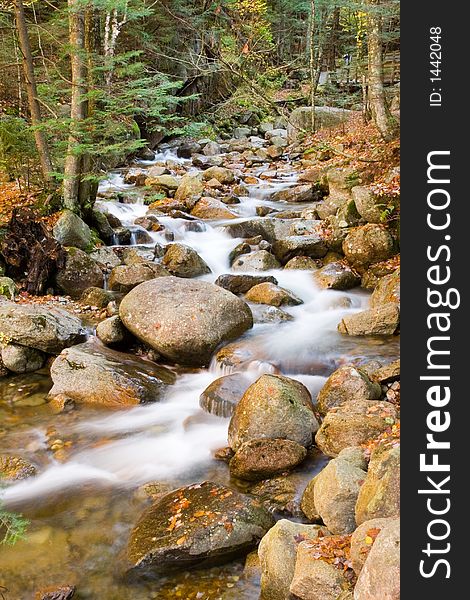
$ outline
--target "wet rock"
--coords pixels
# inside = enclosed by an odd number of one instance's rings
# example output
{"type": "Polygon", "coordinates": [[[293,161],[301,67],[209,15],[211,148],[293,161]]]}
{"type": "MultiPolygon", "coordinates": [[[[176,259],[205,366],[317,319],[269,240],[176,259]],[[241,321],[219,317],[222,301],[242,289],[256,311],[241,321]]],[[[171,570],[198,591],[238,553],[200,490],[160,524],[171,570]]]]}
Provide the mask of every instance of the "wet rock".
{"type": "Polygon", "coordinates": [[[302,304],[304,302],[290,291],[269,282],[265,282],[252,287],[247,293],[245,297],[247,301],[261,304],[265,304],[278,307],[283,306],[294,306],[302,304]]]}
{"type": "Polygon", "coordinates": [[[154,165],[147,171],[143,171],[143,173],[146,173],[148,177],[152,177],[152,178],[170,174],[170,172],[166,166],[160,165],[154,165]]]}
{"type": "Polygon", "coordinates": [[[374,600],[378,598],[385,600],[400,600],[400,525],[399,520],[395,519],[383,528],[377,536],[358,578],[354,593],[355,600],[374,600]]]}
{"type": "Polygon", "coordinates": [[[262,271],[270,270],[282,267],[274,255],[265,250],[260,250],[239,257],[232,265],[232,269],[239,272],[262,271]]]}
{"type": "Polygon", "coordinates": [[[382,278],[377,285],[370,298],[370,306],[372,309],[381,307],[389,303],[400,304],[400,269],[397,269],[395,272],[382,278]]]}
{"type": "Polygon", "coordinates": [[[213,352],[221,342],[237,338],[253,325],[251,312],[247,304],[233,294],[213,284],[204,281],[165,277],[146,282],[133,289],[123,300],[120,307],[120,316],[127,329],[167,359],[183,364],[202,366],[208,364],[213,352]]]}
{"type": "MultiPolygon", "coordinates": [[[[153,248],[145,246],[143,247],[135,246],[130,247],[126,247],[120,248],[118,250],[119,255],[122,257],[122,260],[125,265],[132,265],[140,263],[153,262],[159,253],[157,251],[157,247],[153,248]]],[[[163,251],[160,255],[163,256],[163,251]]]]}
{"type": "Polygon", "coordinates": [[[119,316],[115,315],[101,322],[97,325],[96,332],[97,336],[101,341],[101,342],[107,346],[115,346],[121,344],[129,338],[129,334],[120,320],[119,316]]]}
{"type": "Polygon", "coordinates": [[[1,358],[4,366],[11,372],[20,374],[33,372],[42,368],[45,364],[46,358],[45,354],[39,350],[11,343],[1,348],[1,358]]]}
{"type": "Polygon", "coordinates": [[[382,213],[385,207],[384,203],[368,188],[363,186],[356,186],[351,189],[353,199],[358,213],[366,222],[371,223],[380,224],[382,221],[382,213]]]}
{"type": "Polygon", "coordinates": [[[226,205],[221,201],[217,199],[208,197],[202,197],[196,204],[190,213],[195,217],[207,220],[212,220],[233,219],[237,217],[237,215],[228,209],[226,205]]]}
{"type": "Polygon", "coordinates": [[[289,236],[274,242],[273,247],[273,252],[277,259],[284,265],[294,257],[299,256],[306,256],[312,258],[321,258],[326,255],[328,248],[324,239],[318,235],[313,234],[309,235],[303,235],[289,236]]]}
{"type": "Polygon", "coordinates": [[[145,215],[145,216],[135,219],[134,224],[144,228],[146,231],[157,232],[163,230],[164,226],[159,222],[157,216],[150,214],[145,215]]]}
{"type": "Polygon", "coordinates": [[[277,280],[272,276],[267,276],[239,275],[225,274],[218,277],[215,284],[235,294],[244,294],[254,287],[261,283],[268,283],[277,284],[277,280]]]}
{"type": "Polygon", "coordinates": [[[289,477],[281,476],[259,482],[250,487],[250,494],[260,500],[266,508],[272,512],[276,511],[298,516],[299,514],[296,498],[297,496],[297,486],[289,477]]]}
{"type": "Polygon", "coordinates": [[[394,518],[379,518],[366,521],[359,526],[354,532],[351,539],[351,558],[352,568],[358,577],[369,554],[376,537],[381,530],[388,525],[393,522],[394,518]]]}
{"type": "Polygon", "coordinates": [[[233,171],[227,168],[215,166],[211,167],[203,172],[203,177],[204,181],[208,181],[214,179],[225,185],[231,184],[235,182],[235,177],[233,171]]]}
{"type": "Polygon", "coordinates": [[[201,145],[194,141],[186,141],[181,143],[177,149],[177,156],[181,158],[187,159],[191,158],[192,155],[197,153],[201,151],[201,145]]]}
{"type": "Polygon", "coordinates": [[[254,322],[258,324],[279,323],[289,321],[293,321],[294,317],[288,313],[283,310],[273,306],[263,305],[253,305],[251,308],[253,316],[254,322]]]}
{"type": "Polygon", "coordinates": [[[114,291],[127,293],[143,282],[171,275],[161,264],[150,262],[144,262],[131,265],[123,265],[114,268],[111,272],[108,283],[109,289],[114,291]]]}
{"type": "Polygon", "coordinates": [[[169,370],[133,356],[112,350],[92,341],[64,350],[52,364],[51,371],[53,386],[49,393],[49,399],[55,402],[66,398],[79,403],[95,404],[99,406],[119,407],[136,405],[159,400],[167,385],[174,383],[175,375],[169,370]]]}
{"type": "Polygon", "coordinates": [[[85,252],[77,248],[70,247],[66,249],[66,259],[64,267],[58,270],[55,281],[58,288],[64,293],[74,298],[79,298],[85,289],[92,287],[104,287],[104,276],[102,271],[96,262],[85,252]]]}
{"type": "Polygon", "coordinates": [[[310,184],[305,184],[303,185],[289,188],[275,192],[271,197],[272,201],[286,202],[291,203],[311,202],[319,199],[315,188],[310,184]]]}
{"type": "Polygon", "coordinates": [[[354,446],[359,446],[377,437],[396,421],[397,415],[395,407],[390,402],[355,400],[330,410],[324,419],[321,426],[316,435],[315,442],[319,449],[328,456],[336,457],[343,449],[354,446]]]}
{"type": "Polygon", "coordinates": [[[35,596],[35,600],[71,600],[75,595],[76,590],[75,586],[67,586],[53,587],[48,588],[38,591],[35,596]]]}
{"type": "Polygon", "coordinates": [[[203,392],[200,396],[199,403],[202,409],[211,414],[221,417],[230,417],[233,413],[234,409],[250,384],[249,379],[241,373],[235,373],[218,378],[212,382],[203,392]]]}
{"type": "Polygon", "coordinates": [[[174,197],[175,201],[183,204],[189,200],[193,198],[199,198],[203,192],[204,187],[202,181],[202,177],[199,175],[191,175],[187,174],[182,178],[176,191],[174,197]]]}
{"type": "Polygon", "coordinates": [[[393,239],[389,232],[383,226],[375,224],[367,224],[354,230],[348,234],[343,243],[343,251],[349,263],[354,267],[360,270],[365,271],[371,264],[385,260],[391,257],[395,252],[393,239]]]}
{"type": "Polygon", "coordinates": [[[317,406],[321,414],[325,414],[333,408],[350,401],[361,400],[375,400],[380,399],[382,392],[380,385],[371,381],[367,374],[361,369],[350,365],[346,365],[336,370],[328,379],[320,391],[317,400],[317,406]]]}
{"type": "Polygon", "coordinates": [[[164,192],[176,191],[180,184],[180,180],[172,175],[167,175],[153,176],[149,175],[144,182],[147,187],[151,187],[164,192]]]}
{"type": "Polygon", "coordinates": [[[310,394],[306,388],[300,382],[286,377],[274,375],[263,375],[253,384],[249,387],[236,407],[229,426],[228,441],[231,448],[236,451],[242,444],[251,440],[264,439],[287,439],[306,447],[312,444],[314,435],[318,428],[318,424],[313,411],[310,394]]]}
{"type": "Polygon", "coordinates": [[[317,264],[314,259],[304,256],[296,256],[291,259],[285,264],[284,269],[312,270],[317,270],[317,264]]]}
{"type": "MultiPolygon", "coordinates": [[[[334,534],[346,534],[351,533],[356,529],[355,510],[356,502],[362,485],[366,476],[365,470],[348,460],[349,454],[344,455],[344,449],[336,459],[331,460],[328,464],[315,478],[314,485],[306,488],[302,500],[301,507],[313,506],[327,528],[334,534]],[[313,493],[313,503],[305,497],[313,493]]],[[[356,453],[363,455],[362,448],[355,448],[356,453]]],[[[364,467],[366,463],[362,457],[364,467]]]]}
{"type": "Polygon", "coordinates": [[[196,167],[205,170],[211,167],[216,166],[222,166],[224,162],[222,156],[206,156],[203,154],[197,154],[192,157],[192,164],[196,167]]]}
{"type": "Polygon", "coordinates": [[[49,308],[39,305],[25,305],[17,304],[7,301],[0,301],[0,331],[9,342],[36,349],[51,354],[58,353],[66,347],[80,342],[84,337],[84,330],[80,320],[66,311],[58,308],[49,308]]]}
{"type": "Polygon", "coordinates": [[[350,583],[344,571],[341,567],[322,560],[317,554],[315,545],[313,548],[310,541],[303,541],[298,546],[294,574],[290,587],[290,591],[297,600],[338,600],[344,592],[350,590],[350,583]]]}
{"type": "Polygon", "coordinates": [[[131,230],[127,227],[119,227],[114,230],[113,240],[114,244],[119,245],[130,245],[132,238],[132,234],[131,230]]]}
{"type": "Polygon", "coordinates": [[[247,554],[259,541],[275,522],[269,512],[257,502],[230,489],[211,482],[204,482],[185,487],[165,495],[144,512],[131,533],[127,553],[130,573],[137,577],[152,576],[177,570],[185,570],[192,567],[204,567],[227,562],[238,556],[247,554]]]}
{"type": "Polygon", "coordinates": [[[370,376],[372,380],[377,382],[380,384],[386,384],[391,383],[400,379],[400,359],[398,359],[373,371],[370,376]]]}
{"type": "Polygon", "coordinates": [[[98,287],[91,287],[86,289],[85,289],[80,298],[80,303],[84,305],[92,306],[101,309],[105,308],[109,303],[115,299],[116,295],[113,293],[98,287]]]}
{"type": "Polygon", "coordinates": [[[319,533],[327,532],[325,528],[315,525],[307,525],[283,519],[276,523],[262,539],[258,551],[262,571],[261,582],[261,597],[265,600],[285,600],[291,596],[289,590],[293,577],[299,540],[317,539],[319,533]]]}
{"type": "Polygon", "coordinates": [[[244,443],[239,447],[234,456],[230,462],[230,472],[233,477],[250,481],[256,481],[266,479],[292,469],[302,462],[305,459],[307,452],[305,448],[299,444],[290,440],[282,439],[255,439],[244,443]]]}
{"type": "Polygon", "coordinates": [[[0,277],[0,296],[4,296],[6,298],[10,300],[14,300],[18,291],[15,282],[11,278],[7,277],[0,277]]]}
{"type": "Polygon", "coordinates": [[[87,224],[76,214],[69,210],[63,210],[53,229],[53,237],[64,246],[71,246],[85,250],[90,249],[91,243],[91,231],[87,224]]]}
{"type": "Polygon", "coordinates": [[[91,225],[95,228],[98,233],[99,237],[103,242],[107,243],[111,243],[113,240],[114,232],[105,214],[98,210],[92,210],[91,225]]]}
{"type": "Polygon", "coordinates": [[[400,513],[400,447],[389,447],[380,444],[372,453],[366,478],[358,497],[356,507],[356,520],[359,525],[373,518],[392,517],[398,517],[400,513]]]}
{"type": "Polygon", "coordinates": [[[355,336],[380,335],[387,336],[392,335],[397,331],[400,321],[400,312],[398,306],[393,303],[388,303],[378,308],[374,308],[350,315],[344,317],[338,326],[339,333],[355,336]]]}
{"type": "Polygon", "coordinates": [[[343,262],[331,262],[315,273],[315,280],[323,289],[348,290],[360,284],[360,278],[348,265],[343,262]]]}
{"type": "Polygon", "coordinates": [[[113,248],[103,247],[97,249],[88,255],[93,260],[102,268],[110,269],[123,263],[121,259],[113,248]]]}
{"type": "Polygon", "coordinates": [[[202,258],[198,254],[195,250],[188,246],[178,243],[172,243],[167,246],[165,252],[162,263],[167,270],[173,275],[185,278],[197,277],[211,272],[211,270],[202,258]]]}
{"type": "Polygon", "coordinates": [[[6,455],[0,455],[0,479],[4,482],[9,483],[7,482],[19,481],[35,475],[36,473],[36,467],[28,461],[18,456],[10,455],[4,454],[6,455]]]}

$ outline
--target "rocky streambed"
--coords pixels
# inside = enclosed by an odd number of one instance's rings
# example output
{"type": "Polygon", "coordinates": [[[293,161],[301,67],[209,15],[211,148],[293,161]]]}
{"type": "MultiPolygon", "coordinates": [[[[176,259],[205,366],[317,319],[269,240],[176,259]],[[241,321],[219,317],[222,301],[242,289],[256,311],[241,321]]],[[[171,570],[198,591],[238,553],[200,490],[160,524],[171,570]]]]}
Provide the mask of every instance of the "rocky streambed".
{"type": "Polygon", "coordinates": [[[0,494],[5,507],[30,519],[26,540],[0,550],[0,581],[12,598],[85,598],[118,599],[177,598],[255,598],[280,599],[353,598],[378,598],[374,587],[387,571],[387,598],[397,598],[396,527],[398,508],[399,422],[399,266],[397,233],[383,224],[380,203],[357,171],[347,165],[330,167],[324,159],[287,146],[286,131],[268,124],[254,136],[242,130],[230,141],[199,140],[161,147],[155,157],[114,172],[101,184],[94,219],[95,231],[106,244],[93,249],[91,229],[72,213],[61,214],[53,234],[67,248],[67,260],[55,281],[55,299],[40,303],[14,302],[12,281],[0,302],[0,328],[4,377],[0,381],[0,469],[5,485],[0,494]]]}

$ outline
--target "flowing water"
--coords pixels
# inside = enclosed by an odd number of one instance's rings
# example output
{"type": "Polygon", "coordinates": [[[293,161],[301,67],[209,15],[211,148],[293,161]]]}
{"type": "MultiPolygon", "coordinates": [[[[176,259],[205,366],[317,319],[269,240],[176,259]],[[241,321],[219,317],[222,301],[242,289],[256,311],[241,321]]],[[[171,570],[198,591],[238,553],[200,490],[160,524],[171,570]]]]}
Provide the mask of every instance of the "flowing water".
{"type": "MultiPolygon", "coordinates": [[[[3,489],[0,496],[7,509],[20,512],[30,520],[27,539],[10,548],[0,548],[0,586],[6,587],[5,598],[19,600],[33,598],[35,590],[50,585],[77,584],[77,597],[105,600],[161,598],[244,599],[258,598],[258,581],[243,573],[242,561],[222,567],[164,578],[151,585],[130,585],[120,579],[120,561],[131,527],[148,501],[140,486],[151,481],[162,491],[206,479],[233,486],[226,465],[213,459],[213,451],[226,445],[228,420],[208,415],[199,408],[199,395],[216,378],[237,370],[236,366],[217,364],[215,359],[208,369],[178,371],[178,380],[160,403],[114,412],[83,407],[73,412],[52,416],[44,398],[51,386],[47,373],[13,377],[0,382],[0,453],[20,454],[38,466],[38,475],[3,489]],[[55,443],[63,448],[59,454],[53,454],[49,448],[55,443]]],[[[369,296],[362,291],[342,292],[318,289],[309,271],[277,270],[272,272],[281,286],[290,290],[303,299],[303,305],[287,308],[294,320],[278,324],[257,324],[236,343],[235,354],[241,357],[239,367],[252,382],[265,372],[280,372],[303,382],[315,397],[328,375],[341,364],[375,359],[389,361],[398,356],[397,341],[348,338],[337,333],[336,328],[343,315],[365,309],[369,296]]],[[[165,231],[151,234],[154,243],[168,243],[167,233],[195,249],[211,268],[212,273],[203,278],[213,282],[219,275],[230,272],[229,253],[241,241],[230,236],[225,229],[227,222],[199,222],[159,216],[165,231]]],[[[133,221],[147,212],[143,197],[135,187],[124,184],[122,172],[112,172],[99,188],[102,197],[117,192],[132,194],[132,204],[101,198],[96,206],[118,217],[124,225],[138,230],[133,221]]],[[[239,215],[240,220],[254,217],[258,206],[280,207],[268,199],[272,192],[295,184],[295,172],[287,162],[276,178],[249,186],[249,196],[230,208],[239,215]]],[[[299,495],[305,485],[325,463],[324,457],[315,456],[289,477],[298,483],[299,495]]],[[[165,163],[178,170],[193,170],[190,164],[167,150],[152,161],[141,162],[140,168],[165,163]]],[[[260,167],[252,172],[258,176],[264,168],[260,167]]]]}

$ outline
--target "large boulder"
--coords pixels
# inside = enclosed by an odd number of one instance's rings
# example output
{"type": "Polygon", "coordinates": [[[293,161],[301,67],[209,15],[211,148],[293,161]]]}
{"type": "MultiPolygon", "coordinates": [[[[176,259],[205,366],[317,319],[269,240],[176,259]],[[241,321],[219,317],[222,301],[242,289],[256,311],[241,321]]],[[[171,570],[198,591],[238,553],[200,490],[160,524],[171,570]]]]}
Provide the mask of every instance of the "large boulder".
{"type": "Polygon", "coordinates": [[[275,256],[266,250],[259,250],[249,254],[245,254],[235,260],[232,266],[232,269],[237,272],[264,271],[280,268],[281,266],[275,256]]]}
{"type": "Polygon", "coordinates": [[[204,181],[209,181],[214,178],[222,184],[231,184],[235,182],[235,177],[233,171],[227,168],[217,166],[213,166],[203,172],[203,177],[204,181]]]}
{"type": "Polygon", "coordinates": [[[131,533],[127,551],[129,570],[135,577],[152,576],[177,570],[186,570],[192,567],[205,567],[230,561],[238,556],[247,554],[273,525],[274,521],[270,514],[260,503],[226,487],[208,481],[181,488],[166,495],[157,501],[144,512],[131,533]]]}
{"type": "Polygon", "coordinates": [[[339,290],[348,290],[360,284],[361,280],[360,278],[348,265],[341,261],[336,261],[328,264],[315,273],[315,280],[321,288],[339,290]]]}
{"type": "Polygon", "coordinates": [[[229,444],[232,449],[237,451],[243,443],[258,439],[287,439],[306,447],[312,444],[314,435],[318,428],[318,423],[314,414],[309,392],[300,382],[286,377],[274,375],[263,375],[253,384],[249,387],[236,407],[229,426],[228,437],[229,444]]]}
{"type": "Polygon", "coordinates": [[[291,187],[275,192],[270,199],[274,201],[293,203],[298,203],[311,202],[319,199],[318,190],[311,184],[304,184],[299,186],[291,187]]]}
{"type": "Polygon", "coordinates": [[[191,199],[200,197],[203,191],[204,187],[202,181],[202,177],[199,175],[192,175],[186,174],[181,180],[177,189],[175,193],[175,201],[184,203],[191,199]]]}
{"type": "Polygon", "coordinates": [[[199,403],[202,409],[211,414],[221,417],[231,417],[236,406],[251,383],[248,378],[242,373],[233,373],[221,377],[215,380],[204,390],[200,396],[199,403]]]}
{"type": "Polygon", "coordinates": [[[170,276],[170,272],[165,269],[165,267],[160,264],[152,262],[143,262],[130,265],[121,265],[114,268],[111,272],[108,283],[109,289],[118,292],[127,293],[140,284],[146,281],[152,280],[156,278],[170,276]]]}
{"type": "Polygon", "coordinates": [[[191,213],[195,217],[206,220],[219,220],[234,219],[238,216],[228,209],[226,205],[221,201],[217,199],[209,197],[202,197],[195,205],[191,213]]]}
{"type": "Polygon", "coordinates": [[[361,400],[375,400],[380,399],[382,393],[381,386],[377,383],[371,381],[366,372],[359,368],[350,365],[346,365],[336,370],[328,379],[320,391],[317,400],[317,406],[321,414],[326,414],[330,409],[350,401],[361,400]]]}
{"type": "Polygon", "coordinates": [[[86,342],[63,351],[55,360],[51,368],[53,386],[49,393],[49,398],[55,402],[67,400],[83,403],[115,407],[130,406],[159,400],[167,384],[172,384],[176,378],[173,373],[148,361],[109,349],[94,342],[86,342]]]}
{"type": "Polygon", "coordinates": [[[394,303],[388,303],[384,305],[354,314],[346,315],[338,325],[338,331],[343,334],[347,334],[353,336],[363,336],[374,335],[389,336],[394,334],[398,330],[400,322],[400,311],[398,305],[394,303]]]}
{"type": "Polygon", "coordinates": [[[265,276],[261,275],[257,276],[249,275],[243,275],[225,274],[219,276],[215,282],[215,284],[235,294],[244,294],[254,287],[261,283],[271,283],[277,285],[277,280],[272,276],[265,276]]]}
{"type": "Polygon", "coordinates": [[[91,245],[92,236],[91,231],[87,224],[76,214],[69,210],[63,210],[53,229],[53,237],[64,246],[70,246],[78,248],[82,250],[89,250],[91,245]]]}
{"type": "Polygon", "coordinates": [[[263,480],[274,476],[294,468],[305,459],[307,452],[305,448],[299,444],[290,440],[282,439],[255,439],[244,443],[240,446],[233,457],[230,462],[230,472],[233,477],[240,479],[251,481],[263,480]]]}
{"type": "Polygon", "coordinates": [[[336,457],[343,449],[354,446],[358,446],[376,438],[395,422],[397,417],[396,409],[391,403],[383,401],[376,401],[356,400],[348,402],[329,411],[315,437],[315,443],[322,452],[328,456],[336,457]]]}
{"type": "Polygon", "coordinates": [[[252,314],[247,304],[235,295],[213,284],[204,281],[184,279],[173,277],[164,277],[142,283],[126,295],[120,306],[120,316],[127,329],[166,358],[177,363],[198,366],[207,365],[214,351],[221,342],[237,338],[253,325],[252,314]]]}
{"type": "Polygon", "coordinates": [[[78,343],[84,339],[85,331],[80,320],[63,309],[46,307],[41,305],[27,305],[17,304],[7,301],[0,301],[0,331],[3,335],[3,339],[13,343],[32,348],[53,354],[61,352],[64,348],[78,343]]]}
{"type": "Polygon", "coordinates": [[[153,176],[149,175],[145,180],[145,185],[149,187],[155,188],[157,190],[167,193],[170,191],[176,191],[178,188],[181,182],[178,178],[174,177],[171,175],[167,175],[153,176]]]}
{"type": "Polygon", "coordinates": [[[359,494],[355,510],[358,525],[373,518],[396,517],[400,514],[400,446],[390,447],[385,444],[381,444],[373,451],[369,465],[367,476],[359,494]]]}
{"type": "Polygon", "coordinates": [[[172,243],[167,246],[165,250],[165,254],[161,262],[171,274],[179,277],[188,278],[197,277],[212,272],[209,267],[193,248],[179,243],[172,243]]]}
{"type": "Polygon", "coordinates": [[[84,251],[73,247],[66,248],[66,259],[64,267],[59,270],[56,275],[56,285],[62,292],[74,298],[79,298],[85,289],[92,287],[104,287],[104,276],[102,271],[96,262],[84,251]]]}
{"type": "Polygon", "coordinates": [[[259,304],[265,304],[278,307],[283,306],[294,306],[302,304],[304,302],[292,292],[269,282],[264,282],[252,287],[245,296],[246,300],[259,304]]]}
{"type": "MultiPolygon", "coordinates": [[[[355,506],[359,492],[366,476],[365,468],[366,466],[362,451],[359,447],[354,449],[348,448],[340,453],[336,459],[331,460],[328,464],[315,478],[314,486],[306,489],[303,495],[313,493],[313,505],[327,528],[334,534],[346,534],[351,533],[356,529],[355,512],[355,506]],[[351,458],[353,452],[360,456],[351,458]]],[[[302,498],[302,506],[309,505],[308,499],[302,498]]]]}
{"type": "Polygon", "coordinates": [[[377,536],[358,578],[354,592],[354,600],[375,600],[379,598],[383,600],[400,600],[400,523],[398,518],[383,527],[377,536]]]}
{"type": "Polygon", "coordinates": [[[273,252],[277,259],[284,265],[294,257],[299,256],[306,256],[312,258],[322,258],[327,254],[328,248],[324,239],[315,233],[310,235],[302,235],[288,236],[282,239],[275,241],[273,245],[273,252]]]}
{"type": "Polygon", "coordinates": [[[373,544],[377,536],[384,527],[391,523],[395,519],[391,518],[377,518],[366,521],[356,528],[351,538],[351,560],[352,568],[358,577],[369,554],[373,544]]]}
{"type": "Polygon", "coordinates": [[[370,301],[371,308],[379,308],[389,303],[400,305],[400,269],[397,269],[394,273],[387,275],[380,279],[371,296],[370,301]]]}
{"type": "Polygon", "coordinates": [[[370,265],[390,258],[395,252],[394,240],[388,231],[384,226],[370,223],[366,225],[359,227],[349,233],[343,243],[343,251],[349,263],[361,272],[365,271],[370,265]]]}
{"type": "Polygon", "coordinates": [[[1,348],[1,359],[5,367],[10,371],[19,374],[33,372],[40,369],[45,365],[46,357],[42,351],[24,346],[9,343],[1,348]]]}
{"type": "Polygon", "coordinates": [[[262,573],[261,578],[261,597],[265,600],[287,600],[290,596],[289,589],[294,573],[297,550],[299,541],[317,538],[318,534],[326,532],[325,528],[317,525],[307,525],[283,519],[276,523],[262,539],[258,549],[262,573]]]}
{"type": "Polygon", "coordinates": [[[369,188],[362,186],[355,186],[351,191],[354,202],[358,213],[366,222],[371,223],[380,224],[382,221],[382,214],[385,207],[383,203],[369,188]]]}

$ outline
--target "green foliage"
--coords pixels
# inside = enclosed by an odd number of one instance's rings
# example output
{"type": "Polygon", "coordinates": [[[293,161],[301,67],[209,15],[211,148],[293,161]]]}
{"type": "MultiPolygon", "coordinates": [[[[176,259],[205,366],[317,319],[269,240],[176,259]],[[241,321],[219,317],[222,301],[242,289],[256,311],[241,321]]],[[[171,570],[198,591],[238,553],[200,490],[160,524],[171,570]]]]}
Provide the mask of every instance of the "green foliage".
{"type": "Polygon", "coordinates": [[[20,515],[3,510],[0,507],[0,545],[12,545],[26,537],[26,532],[29,522],[20,515]]]}
{"type": "Polygon", "coordinates": [[[0,119],[0,169],[8,175],[10,179],[15,180],[27,187],[29,186],[36,173],[37,161],[37,154],[32,129],[25,120],[17,117],[10,116],[6,116],[0,119]]]}

